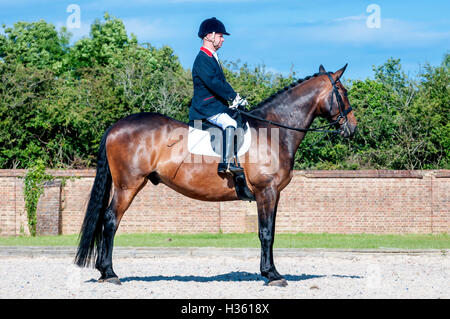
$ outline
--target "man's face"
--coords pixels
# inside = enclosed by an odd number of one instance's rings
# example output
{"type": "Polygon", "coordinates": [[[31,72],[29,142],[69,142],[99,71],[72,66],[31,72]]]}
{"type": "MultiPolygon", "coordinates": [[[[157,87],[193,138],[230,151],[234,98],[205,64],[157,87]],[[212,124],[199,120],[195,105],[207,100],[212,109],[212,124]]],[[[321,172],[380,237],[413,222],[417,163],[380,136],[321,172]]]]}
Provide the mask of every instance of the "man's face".
{"type": "Polygon", "coordinates": [[[213,40],[214,45],[217,47],[217,50],[220,49],[222,45],[225,40],[222,33],[215,33],[213,39],[213,33],[211,33],[206,36],[211,40],[213,40]]]}

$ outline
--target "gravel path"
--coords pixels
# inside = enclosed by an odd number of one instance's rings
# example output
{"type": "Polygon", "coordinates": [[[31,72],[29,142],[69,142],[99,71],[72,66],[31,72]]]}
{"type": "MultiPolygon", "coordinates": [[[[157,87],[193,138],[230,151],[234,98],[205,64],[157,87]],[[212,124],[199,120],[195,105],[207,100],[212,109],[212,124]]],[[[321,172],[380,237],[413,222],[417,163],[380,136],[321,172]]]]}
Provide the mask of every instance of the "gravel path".
{"type": "Polygon", "coordinates": [[[135,258],[125,258],[120,255],[114,258],[115,272],[121,277],[122,285],[118,286],[112,284],[95,282],[99,275],[96,270],[76,267],[72,263],[73,258],[66,256],[38,257],[14,256],[0,256],[0,298],[153,298],[235,299],[262,298],[279,299],[324,298],[450,298],[450,256],[444,253],[422,254],[337,253],[313,254],[307,252],[298,256],[276,256],[275,260],[279,273],[284,274],[289,284],[286,288],[266,286],[264,280],[259,274],[259,258],[253,254],[236,257],[229,254],[222,256],[166,256],[135,258]]]}

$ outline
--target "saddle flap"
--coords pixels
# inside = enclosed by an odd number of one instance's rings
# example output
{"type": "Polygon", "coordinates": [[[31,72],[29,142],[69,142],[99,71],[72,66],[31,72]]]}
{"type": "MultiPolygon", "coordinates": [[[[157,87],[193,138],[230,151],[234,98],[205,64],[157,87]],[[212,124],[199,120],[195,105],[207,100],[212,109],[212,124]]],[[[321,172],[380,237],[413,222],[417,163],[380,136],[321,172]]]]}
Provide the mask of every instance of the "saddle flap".
{"type": "MultiPolygon", "coordinates": [[[[188,142],[188,148],[189,152],[194,154],[218,157],[222,157],[223,132],[221,128],[215,125],[208,123],[209,125],[189,127],[188,142]],[[200,129],[204,127],[207,128],[206,130],[200,129]]],[[[247,122],[245,129],[236,129],[236,135],[237,139],[236,143],[238,156],[242,156],[249,150],[251,142],[251,131],[247,122]]]]}

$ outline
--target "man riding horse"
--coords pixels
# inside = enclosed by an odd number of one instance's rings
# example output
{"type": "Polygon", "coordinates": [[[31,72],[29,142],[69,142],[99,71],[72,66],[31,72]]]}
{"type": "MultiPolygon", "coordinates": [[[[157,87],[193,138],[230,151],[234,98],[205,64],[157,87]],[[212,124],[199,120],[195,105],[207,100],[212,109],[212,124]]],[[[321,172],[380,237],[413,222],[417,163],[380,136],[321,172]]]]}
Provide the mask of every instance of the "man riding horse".
{"type": "Polygon", "coordinates": [[[189,111],[189,121],[205,120],[222,128],[224,132],[222,159],[218,166],[218,173],[239,173],[244,170],[234,163],[234,137],[237,126],[237,122],[232,118],[233,110],[240,105],[245,106],[249,103],[233,90],[233,89],[226,79],[218,59],[217,52],[221,47],[225,39],[222,35],[229,35],[223,23],[214,17],[202,22],[197,35],[203,40],[203,44],[193,64],[192,73],[194,94],[189,111]]]}
{"type": "MultiPolygon", "coordinates": [[[[110,126],[104,133],[99,145],[96,174],[82,226],[75,263],[81,267],[93,265],[102,273],[99,282],[121,283],[113,268],[112,256],[115,235],[122,218],[136,196],[150,180],[155,186],[161,183],[178,192],[193,199],[209,201],[232,201],[241,199],[237,187],[233,188],[229,178],[217,175],[215,163],[184,163],[185,155],[189,152],[187,142],[173,143],[174,132],[189,132],[187,124],[158,113],[143,112],[126,116],[110,126]]],[[[268,285],[286,286],[287,282],[275,267],[273,250],[276,215],[281,192],[292,180],[296,153],[307,131],[326,131],[322,129],[310,127],[316,117],[325,118],[338,129],[334,132],[348,138],[355,133],[357,123],[344,86],[340,81],[347,65],[335,72],[327,72],[321,64],[318,73],[296,81],[273,95],[245,114],[251,127],[257,130],[273,131],[268,129],[275,126],[282,142],[256,134],[249,151],[257,154],[260,143],[278,143],[277,152],[262,152],[262,159],[251,163],[244,162],[250,195],[256,200],[258,213],[258,234],[261,244],[260,272],[268,281],[268,285]],[[268,162],[277,166],[268,172],[268,162]]],[[[203,46],[195,61],[192,72],[194,83],[194,96],[190,110],[190,120],[204,119],[218,125],[225,130],[224,163],[218,167],[220,172],[238,172],[240,168],[232,163],[234,154],[233,144],[236,121],[232,118],[233,110],[228,107],[229,102],[233,108],[247,103],[231,87],[226,81],[222,70],[214,55],[224,42],[223,35],[228,34],[220,21],[214,18],[203,21],[198,34],[203,40],[203,46]]],[[[243,175],[242,171],[233,176],[243,175]]]]}

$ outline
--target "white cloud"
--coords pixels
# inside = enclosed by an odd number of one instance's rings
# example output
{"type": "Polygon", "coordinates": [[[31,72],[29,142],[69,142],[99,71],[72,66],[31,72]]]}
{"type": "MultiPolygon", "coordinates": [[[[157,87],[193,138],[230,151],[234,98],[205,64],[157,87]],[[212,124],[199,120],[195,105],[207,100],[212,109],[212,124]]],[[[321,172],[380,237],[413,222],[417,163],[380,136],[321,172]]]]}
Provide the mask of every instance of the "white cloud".
{"type": "Polygon", "coordinates": [[[358,21],[365,20],[368,18],[363,14],[356,16],[350,16],[341,18],[337,18],[333,20],[334,22],[351,21],[358,21]]]}

